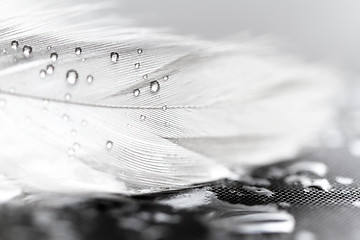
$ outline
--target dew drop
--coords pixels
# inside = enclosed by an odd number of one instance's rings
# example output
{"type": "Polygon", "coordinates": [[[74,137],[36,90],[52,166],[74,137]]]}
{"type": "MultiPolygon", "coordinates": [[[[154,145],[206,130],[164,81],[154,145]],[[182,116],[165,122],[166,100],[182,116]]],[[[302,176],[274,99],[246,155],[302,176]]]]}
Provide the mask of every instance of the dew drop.
{"type": "Polygon", "coordinates": [[[93,82],[94,78],[92,75],[88,75],[87,78],[87,82],[90,84],[93,82]]]}
{"type": "Polygon", "coordinates": [[[6,54],[7,52],[6,48],[5,50],[4,48],[2,51],[2,54],[6,54]]]}
{"type": "Polygon", "coordinates": [[[133,91],[133,95],[136,97],[138,97],[140,94],[140,90],[138,89],[134,89],[133,91]]]}
{"type": "Polygon", "coordinates": [[[65,96],[65,100],[67,101],[71,100],[72,97],[70,93],[66,93],[65,96]]]}
{"type": "Polygon", "coordinates": [[[39,74],[41,78],[45,78],[46,76],[46,71],[42,69],[43,70],[40,70],[39,74]]]}
{"type": "Polygon", "coordinates": [[[141,121],[145,121],[146,120],[146,116],[142,115],[141,114],[140,119],[141,121]]]}
{"type": "Polygon", "coordinates": [[[74,70],[69,70],[66,75],[66,79],[68,83],[68,84],[73,85],[75,85],[77,83],[78,77],[78,73],[74,70]]]}
{"type": "Polygon", "coordinates": [[[163,111],[166,111],[167,110],[167,106],[165,104],[162,108],[163,111]]]}
{"type": "Polygon", "coordinates": [[[160,87],[160,85],[158,81],[154,81],[150,83],[150,88],[151,92],[155,93],[159,91],[160,87]]]}
{"type": "Polygon", "coordinates": [[[119,54],[115,52],[112,52],[110,55],[111,60],[114,64],[115,63],[119,60],[119,54]]]}
{"type": "Polygon", "coordinates": [[[15,51],[19,46],[19,45],[18,41],[15,41],[15,40],[11,42],[11,46],[15,51]]]}
{"type": "Polygon", "coordinates": [[[47,50],[51,51],[50,50],[53,48],[51,46],[47,46],[47,50]]]}
{"type": "Polygon", "coordinates": [[[46,73],[50,75],[53,74],[54,70],[55,69],[53,65],[49,64],[51,65],[48,65],[46,69],[46,73]]]}
{"type": "Polygon", "coordinates": [[[134,67],[136,68],[134,69],[139,69],[140,67],[140,63],[135,63],[134,67]]]}
{"type": "Polygon", "coordinates": [[[81,55],[82,51],[83,50],[79,47],[76,47],[75,50],[75,54],[77,55],[81,55]]]}
{"type": "Polygon", "coordinates": [[[25,45],[23,48],[23,54],[28,57],[32,52],[32,47],[30,46],[25,45]]]}
{"type": "Polygon", "coordinates": [[[164,76],[163,79],[165,81],[167,81],[169,78],[169,76],[164,76]]]}
{"type": "Polygon", "coordinates": [[[50,56],[51,60],[54,62],[56,62],[58,58],[58,54],[54,52],[55,53],[51,53],[50,56]]]}
{"type": "Polygon", "coordinates": [[[139,54],[143,53],[143,50],[142,49],[138,49],[137,52],[139,54]]]}
{"type": "Polygon", "coordinates": [[[109,140],[109,141],[106,142],[106,149],[110,150],[110,148],[111,150],[113,146],[113,142],[109,140]]]}
{"type": "Polygon", "coordinates": [[[143,76],[144,81],[145,80],[148,79],[148,75],[146,74],[144,75],[143,76]]]}

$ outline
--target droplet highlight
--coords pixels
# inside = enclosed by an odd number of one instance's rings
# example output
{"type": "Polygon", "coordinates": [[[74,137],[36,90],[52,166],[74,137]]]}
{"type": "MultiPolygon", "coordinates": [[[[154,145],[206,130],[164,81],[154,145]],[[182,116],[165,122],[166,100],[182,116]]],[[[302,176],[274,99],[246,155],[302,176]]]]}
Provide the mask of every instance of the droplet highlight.
{"type": "Polygon", "coordinates": [[[32,52],[32,47],[30,46],[25,45],[23,48],[23,54],[28,57],[32,52]]]}
{"type": "Polygon", "coordinates": [[[140,90],[138,89],[134,89],[133,91],[133,95],[136,97],[138,97],[140,94],[140,90]]]}
{"type": "Polygon", "coordinates": [[[46,73],[50,75],[53,74],[55,69],[53,65],[51,65],[51,64],[47,66],[46,69],[46,73]]]}
{"type": "Polygon", "coordinates": [[[87,78],[86,78],[88,83],[90,84],[94,81],[94,77],[92,75],[88,75],[87,78]]]}
{"type": "Polygon", "coordinates": [[[110,54],[110,58],[113,63],[116,63],[119,59],[119,54],[115,52],[113,52],[110,54]]]}
{"type": "Polygon", "coordinates": [[[54,52],[55,53],[51,53],[50,55],[50,59],[54,62],[56,62],[58,58],[58,54],[54,52]]]}
{"type": "Polygon", "coordinates": [[[19,45],[18,41],[15,41],[15,40],[11,42],[11,46],[14,50],[18,49],[19,45]]]}
{"type": "Polygon", "coordinates": [[[42,69],[43,70],[40,70],[39,74],[41,78],[45,78],[46,76],[46,71],[42,69]]]}
{"type": "Polygon", "coordinates": [[[77,55],[81,55],[82,51],[83,50],[79,47],[76,47],[75,50],[75,54],[77,55]]]}

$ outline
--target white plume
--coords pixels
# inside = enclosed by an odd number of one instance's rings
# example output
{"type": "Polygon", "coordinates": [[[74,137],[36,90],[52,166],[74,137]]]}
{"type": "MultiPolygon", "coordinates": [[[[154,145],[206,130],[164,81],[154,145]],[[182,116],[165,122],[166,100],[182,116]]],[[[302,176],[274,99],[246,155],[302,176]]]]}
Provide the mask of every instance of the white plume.
{"type": "Polygon", "coordinates": [[[220,43],[216,43],[172,35],[144,28],[131,27],[130,21],[125,21],[116,15],[117,1],[103,2],[75,3],[68,1],[48,1],[41,3],[30,1],[7,1],[0,19],[0,59],[0,173],[16,181],[28,191],[87,192],[108,192],[133,194],[183,188],[190,185],[233,176],[231,169],[238,166],[262,164],[293,157],[316,138],[317,134],[332,121],[341,85],[338,76],[331,71],[319,66],[305,64],[295,58],[278,53],[260,41],[239,39],[220,43]]]}

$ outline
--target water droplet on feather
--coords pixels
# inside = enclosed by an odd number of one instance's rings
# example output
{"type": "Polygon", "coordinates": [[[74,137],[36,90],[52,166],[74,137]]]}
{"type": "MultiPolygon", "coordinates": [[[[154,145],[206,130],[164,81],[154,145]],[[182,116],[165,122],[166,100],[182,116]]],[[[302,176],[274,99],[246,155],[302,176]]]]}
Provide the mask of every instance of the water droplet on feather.
{"type": "Polygon", "coordinates": [[[133,95],[136,97],[138,97],[140,94],[140,90],[138,89],[134,89],[133,91],[133,95]]]}
{"type": "Polygon", "coordinates": [[[68,84],[73,85],[75,85],[77,83],[78,77],[78,73],[74,70],[69,70],[66,75],[66,79],[68,84]]]}
{"type": "Polygon", "coordinates": [[[30,46],[25,45],[23,48],[23,53],[25,56],[29,56],[32,52],[32,47],[30,46]]]}
{"type": "Polygon", "coordinates": [[[11,42],[11,46],[15,51],[19,46],[19,45],[18,41],[13,41],[11,42]]]}
{"type": "Polygon", "coordinates": [[[150,91],[154,93],[158,92],[160,89],[160,85],[158,81],[154,81],[150,83],[150,91]]]}
{"type": "Polygon", "coordinates": [[[50,56],[51,60],[54,62],[56,62],[58,58],[58,54],[54,52],[55,53],[51,53],[50,56]]]}
{"type": "Polygon", "coordinates": [[[107,141],[106,144],[106,149],[110,150],[110,148],[111,150],[113,146],[113,142],[111,141],[107,141]]]}
{"type": "Polygon", "coordinates": [[[42,69],[43,70],[40,70],[39,74],[41,78],[45,78],[46,76],[46,71],[42,69]]]}
{"type": "Polygon", "coordinates": [[[93,82],[94,78],[92,75],[88,75],[87,78],[87,82],[90,84],[93,82]]]}
{"type": "Polygon", "coordinates": [[[79,47],[76,47],[75,50],[75,54],[77,55],[81,55],[82,51],[83,50],[79,47]]]}
{"type": "Polygon", "coordinates": [[[55,70],[54,66],[50,64],[51,65],[48,65],[46,69],[46,73],[50,75],[53,74],[54,70],[55,70]]]}
{"type": "Polygon", "coordinates": [[[115,63],[119,60],[119,54],[115,52],[112,52],[110,55],[111,60],[114,64],[115,63]]]}

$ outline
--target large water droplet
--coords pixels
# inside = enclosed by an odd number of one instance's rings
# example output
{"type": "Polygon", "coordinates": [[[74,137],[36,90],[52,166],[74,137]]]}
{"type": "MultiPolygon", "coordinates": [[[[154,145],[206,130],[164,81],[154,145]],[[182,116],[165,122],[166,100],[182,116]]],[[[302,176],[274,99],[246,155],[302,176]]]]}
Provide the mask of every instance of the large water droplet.
{"type": "Polygon", "coordinates": [[[150,83],[150,91],[154,93],[158,92],[160,89],[160,85],[158,81],[154,81],[150,83]]]}
{"type": "Polygon", "coordinates": [[[19,45],[18,41],[12,41],[11,43],[11,47],[16,50],[19,46],[19,45]]]}
{"type": "Polygon", "coordinates": [[[119,60],[119,54],[115,52],[112,52],[110,55],[111,60],[114,64],[115,63],[119,60]]]}
{"type": "Polygon", "coordinates": [[[139,54],[143,53],[143,50],[142,49],[138,49],[137,52],[139,54]]]}
{"type": "Polygon", "coordinates": [[[134,67],[136,68],[134,69],[139,69],[140,67],[140,63],[135,63],[134,67]]]}
{"type": "Polygon", "coordinates": [[[25,56],[29,56],[32,52],[32,47],[30,46],[25,45],[23,48],[23,53],[25,56]]]}
{"type": "Polygon", "coordinates": [[[77,55],[81,55],[82,51],[83,50],[79,47],[76,47],[75,50],[75,54],[77,55]]]}
{"type": "Polygon", "coordinates": [[[133,95],[136,97],[138,97],[140,94],[140,90],[138,89],[134,89],[133,91],[133,95]]]}
{"type": "Polygon", "coordinates": [[[51,53],[50,56],[51,60],[54,62],[56,62],[58,58],[58,54],[54,52],[55,53],[51,53]]]}
{"type": "Polygon", "coordinates": [[[106,149],[110,150],[110,148],[111,150],[113,146],[113,142],[109,140],[109,141],[106,142],[106,149]]]}
{"type": "Polygon", "coordinates": [[[39,74],[41,78],[45,78],[46,76],[46,72],[43,68],[42,70],[40,70],[39,74]]]}
{"type": "Polygon", "coordinates": [[[94,78],[92,75],[88,75],[87,78],[87,82],[90,84],[93,82],[94,78]]]}
{"type": "Polygon", "coordinates": [[[54,70],[55,69],[53,65],[49,64],[51,65],[48,65],[46,69],[46,73],[50,75],[53,74],[54,70]]]}
{"type": "Polygon", "coordinates": [[[69,70],[66,75],[66,79],[68,83],[68,84],[73,85],[75,85],[77,83],[78,77],[78,73],[74,70],[69,70]]]}

